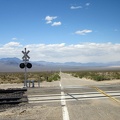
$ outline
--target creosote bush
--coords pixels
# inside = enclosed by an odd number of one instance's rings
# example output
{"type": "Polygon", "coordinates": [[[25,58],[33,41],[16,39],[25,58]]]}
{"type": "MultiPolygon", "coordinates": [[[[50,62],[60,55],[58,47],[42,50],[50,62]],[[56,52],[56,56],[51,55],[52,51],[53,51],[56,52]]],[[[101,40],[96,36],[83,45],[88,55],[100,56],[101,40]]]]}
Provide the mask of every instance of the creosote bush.
{"type": "Polygon", "coordinates": [[[59,74],[55,73],[54,74],[49,77],[48,77],[47,81],[50,82],[60,80],[60,78],[59,74]]]}

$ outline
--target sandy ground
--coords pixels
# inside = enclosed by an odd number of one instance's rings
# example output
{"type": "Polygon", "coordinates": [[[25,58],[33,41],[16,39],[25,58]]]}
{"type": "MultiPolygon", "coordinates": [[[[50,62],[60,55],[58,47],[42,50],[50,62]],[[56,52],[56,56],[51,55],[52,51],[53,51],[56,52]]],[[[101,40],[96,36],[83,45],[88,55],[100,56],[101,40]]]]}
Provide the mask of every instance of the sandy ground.
{"type": "Polygon", "coordinates": [[[22,105],[18,107],[15,107],[7,109],[7,111],[0,112],[0,120],[62,120],[61,119],[59,119],[63,117],[59,116],[61,112],[61,107],[55,106],[50,106],[40,105],[36,106],[30,105],[22,105]],[[52,115],[52,119],[51,118],[51,113],[52,115]],[[55,114],[52,114],[53,112],[55,114]]]}
{"type": "MultiPolygon", "coordinates": [[[[17,84],[16,83],[12,84],[8,83],[9,84],[0,84],[0,89],[14,88],[23,88],[24,86],[24,84],[23,83],[17,84]]],[[[40,87],[52,87],[59,86],[59,81],[49,82],[45,82],[45,81],[41,83],[40,82],[40,87]]],[[[35,83],[35,87],[39,87],[38,83],[35,83]]],[[[31,85],[32,87],[32,84],[31,85]]]]}
{"type": "Polygon", "coordinates": [[[120,79],[115,80],[117,79],[112,80],[100,81],[99,82],[89,79],[84,79],[87,80],[92,81],[96,82],[96,83],[101,85],[102,84],[112,84],[110,85],[115,84],[120,84],[120,79]]]}
{"type": "Polygon", "coordinates": [[[99,83],[103,83],[114,84],[120,84],[120,79],[116,80],[104,81],[99,82],[99,83]]]}

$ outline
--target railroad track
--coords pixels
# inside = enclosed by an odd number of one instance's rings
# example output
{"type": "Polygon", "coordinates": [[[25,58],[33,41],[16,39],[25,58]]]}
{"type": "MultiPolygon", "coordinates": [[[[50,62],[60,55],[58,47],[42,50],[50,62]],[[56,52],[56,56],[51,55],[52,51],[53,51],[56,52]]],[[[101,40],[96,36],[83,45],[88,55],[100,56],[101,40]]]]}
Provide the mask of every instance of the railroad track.
{"type": "Polygon", "coordinates": [[[25,88],[12,88],[8,89],[0,89],[0,105],[9,104],[17,104],[25,102],[28,102],[27,95],[26,97],[25,92],[28,90],[25,88]]]}

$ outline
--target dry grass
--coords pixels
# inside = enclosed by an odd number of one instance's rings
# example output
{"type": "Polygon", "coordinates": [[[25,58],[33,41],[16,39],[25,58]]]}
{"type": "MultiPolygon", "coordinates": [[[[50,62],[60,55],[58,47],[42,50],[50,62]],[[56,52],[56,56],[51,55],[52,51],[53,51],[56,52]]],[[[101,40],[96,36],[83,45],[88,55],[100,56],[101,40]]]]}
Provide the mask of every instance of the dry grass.
{"type": "Polygon", "coordinates": [[[114,80],[119,80],[120,78],[120,72],[118,71],[97,71],[87,72],[89,71],[85,72],[86,71],[82,72],[76,71],[78,72],[68,72],[70,73],[75,77],[84,78],[91,79],[97,81],[113,80],[116,79],[114,80]]]}
{"type": "MultiPolygon", "coordinates": [[[[54,80],[59,80],[59,77],[58,72],[30,72],[28,73],[27,74],[27,79],[30,80],[38,81],[38,80],[42,81],[46,81],[51,82],[54,80]]],[[[24,80],[24,73],[22,72],[17,72],[19,73],[15,72],[13,73],[0,73],[0,84],[11,83],[22,83],[24,80]]]]}

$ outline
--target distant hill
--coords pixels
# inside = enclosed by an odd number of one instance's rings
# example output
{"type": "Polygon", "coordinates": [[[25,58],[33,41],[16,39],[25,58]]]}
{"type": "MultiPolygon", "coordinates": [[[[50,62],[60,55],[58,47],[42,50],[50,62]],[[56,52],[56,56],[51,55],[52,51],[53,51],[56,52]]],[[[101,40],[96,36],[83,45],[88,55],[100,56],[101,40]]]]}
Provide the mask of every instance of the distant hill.
{"type": "Polygon", "coordinates": [[[22,61],[18,58],[14,57],[12,58],[1,58],[0,61],[17,61],[15,62],[22,61]]]}
{"type": "Polygon", "coordinates": [[[17,65],[22,61],[18,58],[14,57],[15,58],[2,58],[0,59],[0,63],[7,65],[17,65]]]}
{"type": "MultiPolygon", "coordinates": [[[[87,63],[71,62],[60,63],[58,62],[54,62],[38,61],[29,61],[31,62],[33,67],[30,69],[27,70],[30,71],[57,71],[55,70],[59,71],[60,69],[65,71],[76,70],[104,70],[102,69],[106,70],[113,69],[119,70],[120,68],[120,67],[117,66],[120,66],[120,61],[113,62],[107,63],[99,63],[93,62],[87,63]],[[113,66],[115,67],[112,67],[113,66]]],[[[14,57],[15,58],[1,58],[0,61],[0,72],[20,72],[24,71],[24,69],[20,69],[19,66],[20,63],[23,62],[23,61],[18,58],[14,57]]]]}

